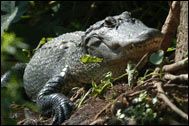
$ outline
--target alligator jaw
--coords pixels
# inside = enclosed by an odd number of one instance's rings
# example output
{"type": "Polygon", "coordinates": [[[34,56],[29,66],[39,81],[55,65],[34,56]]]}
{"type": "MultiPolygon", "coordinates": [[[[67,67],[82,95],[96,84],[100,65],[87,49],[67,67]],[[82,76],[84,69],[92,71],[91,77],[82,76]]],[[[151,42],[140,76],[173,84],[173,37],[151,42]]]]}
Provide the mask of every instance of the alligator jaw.
{"type": "Polygon", "coordinates": [[[132,43],[126,46],[125,50],[124,48],[126,54],[127,54],[128,57],[126,57],[133,60],[137,60],[141,58],[142,58],[142,56],[149,52],[153,52],[159,50],[161,45],[162,39],[164,38],[160,37],[155,37],[157,38],[152,38],[147,40],[138,42],[136,43],[132,43]]]}

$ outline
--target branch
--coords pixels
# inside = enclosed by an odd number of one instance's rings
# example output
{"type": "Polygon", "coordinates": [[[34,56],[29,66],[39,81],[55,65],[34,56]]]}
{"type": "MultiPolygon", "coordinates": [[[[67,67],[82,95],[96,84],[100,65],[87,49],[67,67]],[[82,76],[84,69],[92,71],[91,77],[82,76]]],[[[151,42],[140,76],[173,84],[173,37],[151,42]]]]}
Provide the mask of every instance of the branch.
{"type": "Polygon", "coordinates": [[[176,71],[180,69],[184,68],[188,66],[188,57],[182,60],[172,64],[166,65],[163,66],[162,70],[166,72],[171,72],[176,71]]]}
{"type": "Polygon", "coordinates": [[[180,85],[176,84],[172,84],[168,83],[162,86],[165,87],[176,87],[177,88],[188,89],[188,86],[180,85]]]}
{"type": "Polygon", "coordinates": [[[100,118],[90,123],[89,125],[103,125],[103,124],[105,121],[105,119],[100,118]]]}
{"type": "Polygon", "coordinates": [[[173,81],[177,81],[175,80],[180,81],[188,81],[188,74],[186,74],[174,75],[166,73],[164,76],[164,80],[165,79],[173,81]]]}
{"type": "Polygon", "coordinates": [[[180,6],[180,2],[178,1],[173,1],[169,10],[169,13],[163,26],[161,31],[164,35],[164,38],[162,42],[161,48],[165,51],[167,50],[167,49],[170,45],[172,41],[171,39],[173,38],[176,32],[177,28],[179,24],[179,20],[180,6]]]}
{"type": "Polygon", "coordinates": [[[161,85],[162,85],[162,82],[156,82],[155,84],[157,87],[158,93],[158,97],[162,99],[170,108],[182,117],[187,120],[188,120],[188,115],[178,108],[177,109],[176,105],[173,104],[164,93],[164,92],[161,85]]]}

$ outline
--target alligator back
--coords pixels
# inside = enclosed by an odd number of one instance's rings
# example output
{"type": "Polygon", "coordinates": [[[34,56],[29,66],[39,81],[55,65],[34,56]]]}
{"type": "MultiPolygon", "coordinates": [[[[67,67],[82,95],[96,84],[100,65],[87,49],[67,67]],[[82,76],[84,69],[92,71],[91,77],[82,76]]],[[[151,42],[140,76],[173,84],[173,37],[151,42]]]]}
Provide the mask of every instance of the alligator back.
{"type": "Polygon", "coordinates": [[[29,96],[34,102],[38,93],[49,79],[53,76],[61,72],[61,71],[65,66],[65,62],[67,58],[69,58],[70,57],[66,55],[70,54],[68,53],[75,50],[77,45],[81,41],[81,37],[84,33],[80,31],[76,31],[78,32],[68,33],[64,34],[50,41],[45,44],[39,49],[37,50],[26,67],[23,78],[24,80],[24,87],[28,96],[29,96]]]}

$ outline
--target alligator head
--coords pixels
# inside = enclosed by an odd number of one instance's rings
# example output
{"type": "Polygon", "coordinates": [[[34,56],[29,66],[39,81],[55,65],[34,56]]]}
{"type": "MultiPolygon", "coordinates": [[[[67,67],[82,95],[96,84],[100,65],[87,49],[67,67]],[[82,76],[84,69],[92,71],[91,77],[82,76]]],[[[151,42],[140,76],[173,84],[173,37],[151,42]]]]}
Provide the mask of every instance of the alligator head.
{"type": "Polygon", "coordinates": [[[121,14],[116,16],[108,17],[103,20],[96,23],[86,30],[85,34],[83,37],[82,45],[85,49],[85,50],[88,54],[103,58],[107,61],[117,60],[122,59],[126,59],[137,60],[141,58],[145,53],[155,51],[159,49],[160,47],[163,36],[161,32],[159,30],[152,28],[150,28],[145,25],[139,20],[131,17],[131,14],[128,12],[124,12],[121,14]]]}

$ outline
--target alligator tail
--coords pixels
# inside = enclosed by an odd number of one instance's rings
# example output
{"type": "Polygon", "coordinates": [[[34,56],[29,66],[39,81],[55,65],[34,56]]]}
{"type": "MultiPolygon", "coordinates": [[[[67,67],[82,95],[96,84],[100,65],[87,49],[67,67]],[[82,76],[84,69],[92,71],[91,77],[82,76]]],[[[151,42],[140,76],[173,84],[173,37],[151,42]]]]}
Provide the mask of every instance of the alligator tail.
{"type": "Polygon", "coordinates": [[[11,66],[11,69],[4,74],[2,75],[1,80],[1,87],[4,87],[6,84],[10,79],[13,74],[18,73],[23,75],[25,68],[27,64],[25,63],[19,63],[15,64],[12,68],[11,66]]]}

